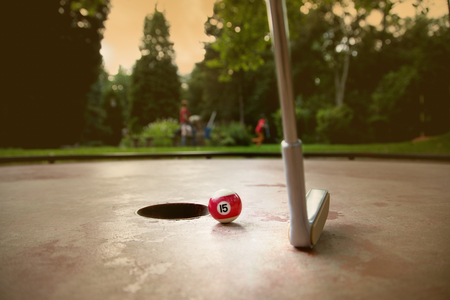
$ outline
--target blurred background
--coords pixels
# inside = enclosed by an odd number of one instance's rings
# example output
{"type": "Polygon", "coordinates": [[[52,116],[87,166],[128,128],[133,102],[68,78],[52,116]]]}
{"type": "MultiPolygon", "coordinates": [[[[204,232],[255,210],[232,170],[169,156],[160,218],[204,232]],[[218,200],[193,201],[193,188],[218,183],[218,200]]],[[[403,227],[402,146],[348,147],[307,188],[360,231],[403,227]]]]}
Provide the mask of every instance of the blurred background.
{"type": "MultiPolygon", "coordinates": [[[[133,140],[155,137],[173,137],[179,129],[179,112],[181,100],[189,100],[189,112],[195,116],[196,133],[201,135],[212,115],[216,114],[210,142],[218,146],[249,145],[260,115],[265,114],[270,124],[265,141],[277,143],[282,139],[281,117],[265,0],[130,1],[122,0],[50,0],[46,1],[25,1],[7,4],[3,18],[3,54],[0,109],[0,148],[51,148],[106,145],[127,147],[134,145],[133,140]]],[[[290,34],[291,57],[298,132],[304,143],[352,144],[397,142],[445,134],[450,131],[450,56],[449,1],[408,1],[324,0],[318,1],[286,0],[290,34]]]]}

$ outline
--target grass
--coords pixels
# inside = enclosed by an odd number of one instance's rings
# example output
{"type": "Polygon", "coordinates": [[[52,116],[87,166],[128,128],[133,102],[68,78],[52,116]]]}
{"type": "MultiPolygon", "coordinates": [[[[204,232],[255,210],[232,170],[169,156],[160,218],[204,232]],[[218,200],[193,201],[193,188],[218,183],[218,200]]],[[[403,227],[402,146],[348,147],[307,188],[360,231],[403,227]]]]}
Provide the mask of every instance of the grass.
{"type": "MultiPolygon", "coordinates": [[[[83,147],[59,149],[33,149],[29,150],[25,149],[6,148],[0,149],[0,156],[26,156],[49,155],[66,155],[99,154],[126,153],[158,153],[184,151],[215,151],[238,152],[280,152],[280,144],[264,144],[260,147],[253,146],[243,147],[168,147],[140,148],[99,147],[83,147]]],[[[382,144],[367,144],[345,145],[309,144],[303,144],[303,150],[305,153],[332,152],[378,153],[431,154],[450,154],[450,132],[443,135],[431,138],[425,141],[415,142],[390,143],[382,144]]]]}

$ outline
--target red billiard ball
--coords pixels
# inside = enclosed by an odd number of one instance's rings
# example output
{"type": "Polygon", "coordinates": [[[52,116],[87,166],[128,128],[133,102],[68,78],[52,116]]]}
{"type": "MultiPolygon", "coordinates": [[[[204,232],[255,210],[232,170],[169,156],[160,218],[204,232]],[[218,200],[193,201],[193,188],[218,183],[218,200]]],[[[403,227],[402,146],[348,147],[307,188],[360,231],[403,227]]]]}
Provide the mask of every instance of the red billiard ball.
{"type": "Polygon", "coordinates": [[[209,201],[208,209],[213,218],[222,223],[229,223],[233,221],[240,215],[242,208],[242,203],[239,195],[232,191],[227,189],[222,189],[215,192],[209,201]]]}

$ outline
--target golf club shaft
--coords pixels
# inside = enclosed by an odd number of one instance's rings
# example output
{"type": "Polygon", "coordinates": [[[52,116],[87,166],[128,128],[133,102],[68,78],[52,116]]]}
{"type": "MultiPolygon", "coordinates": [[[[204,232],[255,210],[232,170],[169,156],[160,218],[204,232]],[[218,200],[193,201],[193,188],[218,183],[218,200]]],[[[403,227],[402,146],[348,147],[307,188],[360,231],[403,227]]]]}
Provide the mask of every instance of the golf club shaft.
{"type": "Polygon", "coordinates": [[[285,170],[290,213],[290,223],[289,238],[292,245],[298,247],[312,247],[310,240],[310,224],[308,220],[306,202],[306,196],[303,163],[302,145],[297,135],[295,113],[290,64],[290,59],[288,41],[288,30],[285,5],[284,0],[266,0],[270,28],[272,35],[272,40],[275,58],[282,119],[284,136],[284,140],[281,145],[285,170]]]}
{"type": "Polygon", "coordinates": [[[267,0],[267,8],[269,20],[269,24],[272,35],[272,42],[274,50],[278,85],[281,108],[284,137],[284,141],[288,143],[298,143],[298,137],[296,127],[294,100],[293,94],[290,61],[287,18],[285,16],[286,9],[284,0],[267,0]]]}

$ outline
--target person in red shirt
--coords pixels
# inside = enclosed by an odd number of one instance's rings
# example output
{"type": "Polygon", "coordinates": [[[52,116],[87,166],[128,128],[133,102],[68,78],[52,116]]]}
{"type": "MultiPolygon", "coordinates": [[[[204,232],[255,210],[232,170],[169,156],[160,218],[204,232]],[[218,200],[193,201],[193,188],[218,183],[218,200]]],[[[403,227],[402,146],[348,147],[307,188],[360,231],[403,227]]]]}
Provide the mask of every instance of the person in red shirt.
{"type": "Polygon", "coordinates": [[[264,140],[264,130],[267,125],[267,120],[265,116],[265,115],[261,114],[260,118],[255,129],[255,131],[257,135],[257,137],[252,139],[252,142],[257,144],[256,145],[259,147],[262,143],[264,140]]]}
{"type": "MultiPolygon", "coordinates": [[[[185,146],[186,142],[186,136],[191,135],[194,135],[194,131],[192,126],[189,121],[190,115],[188,108],[188,101],[186,100],[182,100],[181,105],[180,113],[179,114],[181,129],[181,137],[182,135],[181,142],[181,146],[185,146]]],[[[193,136],[192,143],[192,145],[195,145],[195,140],[194,136],[193,136]]]]}
{"type": "Polygon", "coordinates": [[[188,109],[188,101],[186,100],[182,100],[181,103],[181,108],[179,113],[180,123],[181,124],[189,123],[189,119],[190,115],[188,109]]]}

